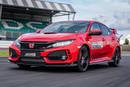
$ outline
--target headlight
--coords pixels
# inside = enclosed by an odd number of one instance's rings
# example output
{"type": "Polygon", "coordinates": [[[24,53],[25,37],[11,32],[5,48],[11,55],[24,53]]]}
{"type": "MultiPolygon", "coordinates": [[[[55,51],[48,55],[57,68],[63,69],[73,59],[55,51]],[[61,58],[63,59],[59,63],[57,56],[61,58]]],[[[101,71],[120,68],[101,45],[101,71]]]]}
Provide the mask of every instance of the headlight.
{"type": "Polygon", "coordinates": [[[75,40],[65,40],[67,41],[63,41],[57,42],[53,44],[48,46],[48,48],[53,48],[63,46],[69,45],[75,40]]]}
{"type": "Polygon", "coordinates": [[[20,39],[19,41],[18,39],[14,41],[15,46],[19,48],[20,48],[20,39]]]}

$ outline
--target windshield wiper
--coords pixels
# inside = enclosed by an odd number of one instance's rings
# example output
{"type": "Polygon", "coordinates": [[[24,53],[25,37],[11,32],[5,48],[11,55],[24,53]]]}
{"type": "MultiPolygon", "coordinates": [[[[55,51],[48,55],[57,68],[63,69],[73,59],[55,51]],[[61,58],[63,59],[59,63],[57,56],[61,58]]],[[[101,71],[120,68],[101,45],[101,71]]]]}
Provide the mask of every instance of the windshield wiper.
{"type": "Polygon", "coordinates": [[[55,34],[57,32],[46,32],[43,34],[55,34]]]}

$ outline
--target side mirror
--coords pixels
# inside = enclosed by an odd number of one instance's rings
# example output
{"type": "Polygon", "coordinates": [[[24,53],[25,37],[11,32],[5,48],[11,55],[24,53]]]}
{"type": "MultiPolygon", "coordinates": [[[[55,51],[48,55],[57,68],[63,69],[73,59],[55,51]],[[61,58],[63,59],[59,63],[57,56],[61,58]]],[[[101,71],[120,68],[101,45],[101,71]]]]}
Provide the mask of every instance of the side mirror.
{"type": "Polygon", "coordinates": [[[112,33],[114,34],[118,34],[117,33],[116,29],[112,29],[112,33]]]}
{"type": "Polygon", "coordinates": [[[42,31],[40,30],[35,31],[38,33],[39,33],[42,31]]]}
{"type": "Polygon", "coordinates": [[[101,35],[102,33],[102,31],[100,30],[93,30],[91,31],[90,31],[89,35],[101,35]]]}

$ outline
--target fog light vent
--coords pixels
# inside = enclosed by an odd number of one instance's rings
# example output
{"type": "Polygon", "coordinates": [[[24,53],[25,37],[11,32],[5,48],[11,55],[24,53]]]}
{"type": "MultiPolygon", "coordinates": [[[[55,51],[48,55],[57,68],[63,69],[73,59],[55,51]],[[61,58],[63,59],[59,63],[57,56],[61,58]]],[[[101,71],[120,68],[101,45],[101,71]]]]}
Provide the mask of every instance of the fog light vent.
{"type": "Polygon", "coordinates": [[[47,57],[49,60],[56,61],[62,61],[67,60],[66,50],[65,52],[65,50],[61,50],[59,51],[54,51],[49,53],[47,57]]]}
{"type": "Polygon", "coordinates": [[[19,57],[18,56],[18,55],[14,49],[10,48],[10,57],[15,58],[19,57]]]}
{"type": "Polygon", "coordinates": [[[69,50],[67,50],[67,53],[70,59],[72,59],[71,55],[69,50]]]}

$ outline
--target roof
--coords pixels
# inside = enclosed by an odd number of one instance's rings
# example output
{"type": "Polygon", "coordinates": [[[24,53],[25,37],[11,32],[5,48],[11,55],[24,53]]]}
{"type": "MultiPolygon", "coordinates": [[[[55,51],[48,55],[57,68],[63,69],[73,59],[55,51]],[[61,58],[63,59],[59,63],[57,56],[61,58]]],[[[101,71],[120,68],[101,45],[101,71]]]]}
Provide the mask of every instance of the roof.
{"type": "Polygon", "coordinates": [[[60,3],[52,2],[43,1],[37,0],[0,0],[0,4],[3,5],[9,6],[22,7],[40,9],[48,10],[57,11],[66,12],[75,13],[75,11],[71,5],[69,4],[60,3]]]}

